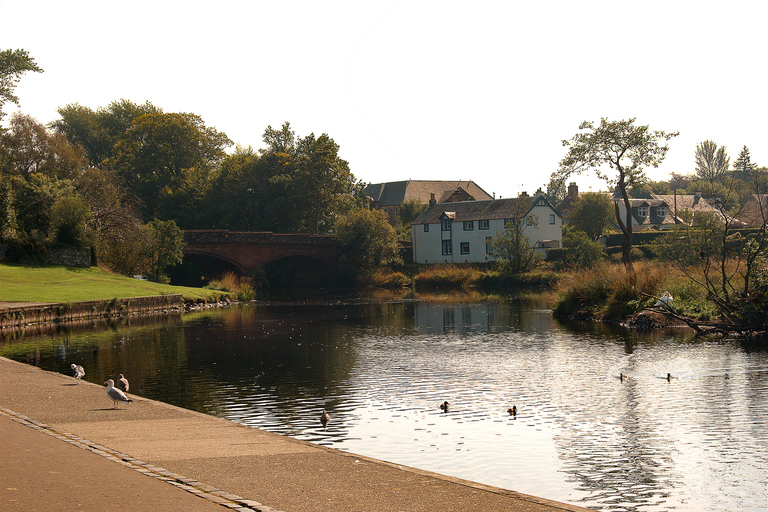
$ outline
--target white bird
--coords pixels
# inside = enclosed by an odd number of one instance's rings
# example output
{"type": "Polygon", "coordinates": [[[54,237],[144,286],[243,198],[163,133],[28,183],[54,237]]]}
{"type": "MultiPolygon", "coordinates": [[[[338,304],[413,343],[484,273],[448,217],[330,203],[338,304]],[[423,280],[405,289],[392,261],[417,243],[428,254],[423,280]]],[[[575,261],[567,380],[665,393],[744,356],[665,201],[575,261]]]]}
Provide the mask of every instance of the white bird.
{"type": "Polygon", "coordinates": [[[668,305],[673,301],[673,297],[671,295],[668,291],[665,291],[654,306],[657,306],[668,305]]]}
{"type": "Polygon", "coordinates": [[[323,409],[320,419],[321,423],[323,426],[325,428],[330,420],[330,415],[324,410],[323,409]]]}
{"type": "Polygon", "coordinates": [[[106,390],[108,396],[114,403],[114,409],[118,408],[118,404],[120,401],[128,403],[133,401],[127,397],[120,389],[114,387],[114,382],[111,378],[104,383],[108,386],[106,390]]]}
{"type": "Polygon", "coordinates": [[[123,374],[119,374],[118,383],[117,383],[119,388],[124,392],[128,392],[129,390],[129,383],[123,374]]]}
{"type": "Polygon", "coordinates": [[[85,375],[85,371],[83,367],[79,365],[77,365],[73,363],[74,364],[71,364],[72,371],[73,369],[74,376],[77,380],[79,382],[81,378],[85,375]]]}

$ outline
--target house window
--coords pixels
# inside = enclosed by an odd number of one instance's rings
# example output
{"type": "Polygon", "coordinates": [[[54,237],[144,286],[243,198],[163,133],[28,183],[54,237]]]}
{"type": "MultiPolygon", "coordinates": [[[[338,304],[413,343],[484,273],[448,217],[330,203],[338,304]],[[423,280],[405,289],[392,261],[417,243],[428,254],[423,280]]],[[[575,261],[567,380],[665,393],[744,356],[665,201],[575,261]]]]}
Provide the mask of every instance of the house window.
{"type": "Polygon", "coordinates": [[[526,222],[527,226],[532,226],[533,224],[533,220],[531,216],[529,216],[526,218],[526,222]]]}
{"type": "Polygon", "coordinates": [[[506,227],[512,224],[515,220],[516,219],[509,218],[505,218],[504,221],[504,226],[506,227]]]}
{"type": "Polygon", "coordinates": [[[489,228],[489,220],[487,219],[483,219],[485,220],[479,220],[478,222],[478,226],[480,230],[488,230],[489,228]]]}
{"type": "Polygon", "coordinates": [[[556,222],[555,218],[555,214],[549,214],[549,223],[550,225],[554,225],[556,222]]]}
{"type": "Polygon", "coordinates": [[[429,224],[424,224],[423,227],[423,231],[425,232],[429,232],[429,224]]]}
{"type": "Polygon", "coordinates": [[[657,215],[660,217],[666,217],[667,213],[667,208],[664,206],[660,207],[657,207],[657,215]]]}
{"type": "Polygon", "coordinates": [[[472,221],[464,221],[463,223],[463,227],[464,231],[467,231],[474,230],[474,222],[472,221]]]}
{"type": "Polygon", "coordinates": [[[442,240],[442,255],[451,255],[452,253],[451,240],[442,240]]]}
{"type": "Polygon", "coordinates": [[[647,206],[639,206],[637,210],[639,218],[640,217],[647,217],[648,215],[648,210],[647,206]]]}
{"type": "Polygon", "coordinates": [[[470,247],[469,242],[461,242],[460,246],[460,250],[461,254],[469,254],[470,252],[470,247]]]}
{"type": "Polygon", "coordinates": [[[486,237],[485,242],[486,240],[486,254],[490,254],[492,253],[492,249],[491,245],[493,237],[486,237]]]}
{"type": "Polygon", "coordinates": [[[441,230],[444,231],[451,231],[451,219],[442,219],[441,224],[441,230]]]}

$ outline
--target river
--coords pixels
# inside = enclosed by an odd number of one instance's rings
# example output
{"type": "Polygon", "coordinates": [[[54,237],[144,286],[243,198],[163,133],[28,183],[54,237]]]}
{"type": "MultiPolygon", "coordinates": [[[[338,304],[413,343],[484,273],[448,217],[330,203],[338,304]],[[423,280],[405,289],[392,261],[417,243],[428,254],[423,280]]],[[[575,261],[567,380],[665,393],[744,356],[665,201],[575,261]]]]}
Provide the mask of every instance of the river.
{"type": "Polygon", "coordinates": [[[86,380],[100,384],[122,372],[130,380],[132,393],[334,448],[590,508],[609,511],[700,511],[765,510],[768,467],[768,354],[765,347],[721,339],[697,341],[685,331],[636,332],[601,325],[565,324],[553,319],[544,299],[473,295],[399,299],[388,296],[271,302],[153,319],[136,318],[98,328],[72,328],[39,335],[7,336],[0,341],[0,355],[70,375],[72,362],[86,367],[86,380]],[[323,408],[332,415],[325,429],[319,420],[323,408]],[[447,412],[438,406],[448,400],[447,412]]]}

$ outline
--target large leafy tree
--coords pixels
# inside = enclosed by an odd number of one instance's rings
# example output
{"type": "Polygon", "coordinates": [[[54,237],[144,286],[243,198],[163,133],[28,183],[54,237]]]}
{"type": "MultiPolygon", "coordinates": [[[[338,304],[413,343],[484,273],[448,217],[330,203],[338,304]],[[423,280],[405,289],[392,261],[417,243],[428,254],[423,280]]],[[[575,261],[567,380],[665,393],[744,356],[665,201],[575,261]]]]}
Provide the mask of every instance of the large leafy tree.
{"type": "Polygon", "coordinates": [[[206,177],[216,164],[225,157],[224,148],[232,143],[225,134],[205,125],[200,117],[190,113],[155,113],[144,115],[134,120],[124,137],[115,144],[114,156],[107,161],[136,193],[144,204],[146,218],[152,218],[162,211],[162,203],[182,189],[191,176],[197,181],[201,172],[206,177]]]}
{"type": "Polygon", "coordinates": [[[0,174],[9,174],[21,176],[28,176],[34,173],[39,173],[51,178],[72,179],[83,171],[88,165],[87,159],[79,146],[70,143],[64,135],[50,132],[47,128],[28,115],[17,113],[12,115],[8,129],[0,133],[0,174]]]}
{"type": "Polygon", "coordinates": [[[340,262],[340,270],[342,275],[352,280],[366,275],[381,266],[393,264],[401,262],[396,232],[389,223],[385,212],[378,210],[370,210],[363,208],[355,209],[340,217],[335,224],[336,239],[343,253],[340,262]]]}
{"type": "Polygon", "coordinates": [[[29,56],[27,51],[20,49],[12,50],[9,49],[0,51],[0,122],[5,115],[2,111],[3,107],[6,102],[11,102],[18,105],[19,101],[18,97],[14,94],[15,88],[23,74],[27,72],[43,72],[43,69],[39,67],[33,58],[29,56]]]}
{"type": "Polygon", "coordinates": [[[595,241],[602,235],[609,231],[613,223],[614,217],[614,207],[611,199],[604,194],[589,192],[588,193],[580,194],[574,205],[573,209],[569,215],[569,226],[586,234],[590,240],[595,241]]]}
{"type": "Polygon", "coordinates": [[[563,140],[563,146],[569,148],[567,153],[560,163],[560,167],[554,176],[564,179],[573,174],[579,174],[586,171],[593,171],[599,177],[618,189],[625,209],[627,221],[622,220],[619,203],[615,203],[616,220],[624,236],[622,247],[623,261],[628,271],[633,271],[631,256],[632,234],[628,188],[645,181],[644,169],[649,166],[656,167],[663,161],[669,148],[665,142],[678,135],[678,132],[651,131],[646,125],[635,126],[635,119],[612,121],[602,118],[599,125],[586,121],[579,126],[580,131],[571,140],[563,140]]]}
{"type": "Polygon", "coordinates": [[[64,134],[70,141],[83,147],[92,165],[99,165],[112,156],[117,142],[123,138],[135,120],[144,115],[162,113],[161,109],[148,102],[140,105],[127,100],[124,99],[110,103],[106,108],[100,108],[96,110],[74,103],[58,109],[60,119],[50,124],[57,131],[64,134]]]}

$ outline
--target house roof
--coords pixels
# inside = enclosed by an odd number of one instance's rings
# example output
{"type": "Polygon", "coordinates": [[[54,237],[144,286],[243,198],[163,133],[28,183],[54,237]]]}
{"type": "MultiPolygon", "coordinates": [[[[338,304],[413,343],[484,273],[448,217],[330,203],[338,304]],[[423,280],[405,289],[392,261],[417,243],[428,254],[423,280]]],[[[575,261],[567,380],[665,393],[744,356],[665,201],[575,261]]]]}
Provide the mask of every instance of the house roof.
{"type": "Polygon", "coordinates": [[[528,213],[530,209],[541,201],[555,213],[560,215],[543,196],[538,196],[478,201],[471,201],[447,203],[438,203],[427,208],[412,224],[431,224],[438,223],[444,214],[458,221],[505,219],[519,217],[528,213]]]}
{"type": "Polygon", "coordinates": [[[435,194],[435,199],[439,202],[448,199],[459,187],[477,200],[488,200],[493,198],[473,181],[461,181],[408,180],[404,181],[370,184],[365,187],[364,193],[372,198],[382,206],[395,206],[409,200],[417,200],[426,204],[431,198],[431,194],[435,194]]]}
{"type": "Polygon", "coordinates": [[[762,194],[752,194],[750,197],[741,209],[738,215],[738,220],[742,222],[744,225],[753,226],[760,226],[764,224],[768,215],[768,195],[762,194]]]}
{"type": "Polygon", "coordinates": [[[733,223],[738,221],[720,209],[714,206],[699,194],[692,195],[652,194],[653,199],[660,199],[666,202],[672,215],[679,218],[679,213],[683,211],[692,211],[695,217],[696,213],[712,213],[722,222],[728,221],[733,223]]]}
{"type": "MultiPolygon", "coordinates": [[[[672,211],[668,206],[668,203],[662,199],[653,198],[649,199],[635,199],[629,198],[630,208],[635,209],[639,207],[648,207],[647,215],[643,216],[637,215],[634,210],[631,215],[635,223],[633,230],[638,231],[656,226],[665,225],[673,225],[677,223],[672,211]],[[658,207],[665,207],[665,216],[658,216],[658,207]]],[[[619,200],[619,202],[623,205],[623,201],[619,200]]]]}

